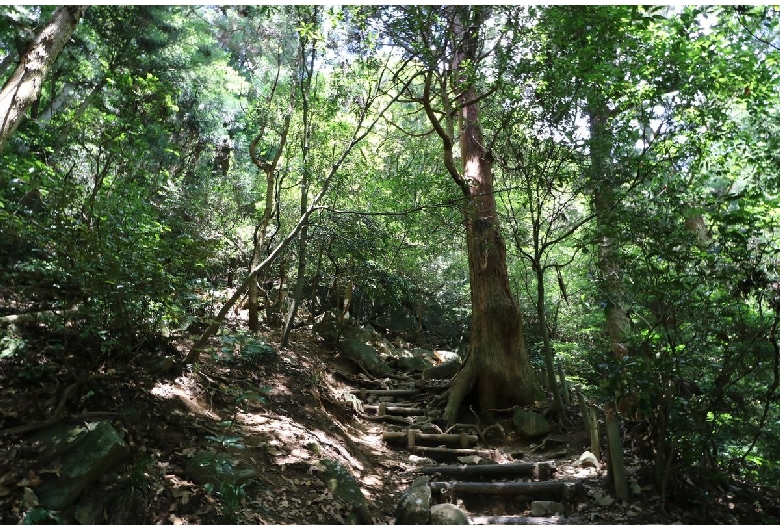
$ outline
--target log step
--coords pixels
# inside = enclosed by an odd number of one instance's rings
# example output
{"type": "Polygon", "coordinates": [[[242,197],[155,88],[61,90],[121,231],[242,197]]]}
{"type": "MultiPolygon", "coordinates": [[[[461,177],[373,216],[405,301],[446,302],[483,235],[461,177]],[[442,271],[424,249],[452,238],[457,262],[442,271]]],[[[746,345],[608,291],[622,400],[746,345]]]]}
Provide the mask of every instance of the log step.
{"type": "Polygon", "coordinates": [[[469,519],[471,525],[561,525],[572,524],[568,518],[562,516],[540,517],[510,516],[470,516],[469,519]]]}
{"type": "Polygon", "coordinates": [[[412,447],[407,447],[407,451],[420,455],[452,460],[460,456],[466,456],[477,455],[486,458],[493,458],[496,454],[492,451],[481,449],[447,448],[443,447],[410,446],[412,447]]]}
{"type": "Polygon", "coordinates": [[[524,496],[532,500],[541,500],[560,501],[574,499],[584,492],[584,488],[581,483],[558,481],[530,482],[457,482],[431,481],[430,486],[432,490],[449,491],[458,494],[468,493],[473,494],[506,495],[524,496]]]}
{"type": "Polygon", "coordinates": [[[477,435],[457,434],[425,434],[413,429],[403,431],[384,431],[383,436],[383,440],[389,442],[401,442],[406,441],[409,447],[417,446],[418,443],[435,444],[442,444],[457,445],[462,448],[466,448],[477,443],[478,439],[477,435]]]}
{"type": "Polygon", "coordinates": [[[368,389],[362,388],[351,393],[358,395],[363,400],[365,400],[367,395],[382,396],[410,396],[418,394],[420,390],[414,389],[368,389]]]}
{"type": "Polygon", "coordinates": [[[412,407],[407,407],[396,405],[388,405],[384,403],[378,405],[364,405],[364,410],[376,410],[379,416],[389,415],[412,416],[425,416],[426,411],[424,408],[412,407]]]}
{"type": "Polygon", "coordinates": [[[553,462],[539,462],[537,463],[482,464],[472,465],[429,466],[424,467],[420,470],[423,474],[457,478],[464,477],[476,477],[491,478],[511,476],[526,476],[536,478],[542,481],[550,480],[551,476],[557,471],[553,462]]]}

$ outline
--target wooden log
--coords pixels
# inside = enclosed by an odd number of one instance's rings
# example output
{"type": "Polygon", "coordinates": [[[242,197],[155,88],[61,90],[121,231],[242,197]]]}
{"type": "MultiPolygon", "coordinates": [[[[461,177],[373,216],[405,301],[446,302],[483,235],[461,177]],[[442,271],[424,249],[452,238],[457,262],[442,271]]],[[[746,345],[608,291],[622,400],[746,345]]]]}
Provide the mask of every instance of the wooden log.
{"type": "Polygon", "coordinates": [[[569,519],[561,516],[541,517],[507,516],[472,516],[468,518],[471,525],[554,525],[569,524],[569,519]]]}
{"type": "Polygon", "coordinates": [[[425,455],[437,458],[453,460],[460,456],[466,456],[477,455],[486,458],[494,458],[494,453],[488,450],[480,449],[470,449],[454,448],[438,447],[414,446],[412,447],[407,447],[407,450],[413,453],[426,456],[425,455]]]}
{"type": "Polygon", "coordinates": [[[410,396],[415,395],[419,393],[419,389],[360,389],[360,393],[363,394],[364,393],[369,395],[384,396],[410,396]]]}
{"type": "Polygon", "coordinates": [[[473,494],[504,495],[510,495],[523,496],[533,500],[545,500],[558,501],[574,499],[584,492],[584,488],[580,483],[559,481],[529,482],[457,482],[433,481],[430,484],[431,489],[439,491],[445,490],[458,494],[468,493],[473,494]]]}
{"type": "Polygon", "coordinates": [[[472,465],[432,466],[423,467],[420,472],[426,475],[437,475],[456,478],[463,477],[474,477],[491,478],[513,476],[511,477],[525,476],[539,478],[539,480],[549,480],[550,476],[556,471],[554,464],[547,462],[541,462],[537,463],[482,464],[472,465]]]}
{"type": "Polygon", "coordinates": [[[612,475],[616,496],[618,500],[629,501],[629,493],[623,456],[623,448],[619,430],[619,422],[615,410],[611,408],[606,411],[606,429],[608,444],[610,470],[612,475]]]}
{"type": "Polygon", "coordinates": [[[77,309],[67,309],[65,310],[49,310],[27,313],[13,314],[0,317],[0,325],[21,324],[33,323],[47,320],[60,319],[64,318],[76,313],[77,309]]]}
{"type": "Polygon", "coordinates": [[[468,445],[475,445],[479,439],[476,435],[446,434],[424,434],[414,429],[410,429],[406,431],[385,431],[383,434],[383,440],[389,442],[395,442],[412,441],[411,445],[416,445],[421,442],[425,442],[439,444],[463,445],[464,441],[468,445]],[[413,438],[408,438],[414,433],[413,438]]]}
{"type": "Polygon", "coordinates": [[[383,403],[379,405],[364,405],[364,410],[370,410],[368,411],[376,410],[379,416],[388,415],[413,416],[425,416],[426,410],[422,408],[408,407],[389,405],[383,403]]]}

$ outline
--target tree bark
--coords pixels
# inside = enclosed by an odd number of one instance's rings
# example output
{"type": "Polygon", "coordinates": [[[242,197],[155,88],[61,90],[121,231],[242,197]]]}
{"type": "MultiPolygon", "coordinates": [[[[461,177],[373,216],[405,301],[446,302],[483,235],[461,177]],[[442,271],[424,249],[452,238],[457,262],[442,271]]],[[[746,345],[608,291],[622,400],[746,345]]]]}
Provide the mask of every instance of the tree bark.
{"type": "MultiPolygon", "coordinates": [[[[302,71],[300,77],[299,89],[301,94],[303,133],[301,140],[302,171],[300,197],[300,209],[302,213],[307,210],[310,178],[310,169],[308,159],[312,130],[311,117],[309,107],[309,98],[311,89],[317,49],[315,43],[311,43],[308,58],[308,64],[305,59],[307,52],[306,48],[308,39],[300,35],[299,40],[302,71]]],[[[280,347],[287,347],[289,336],[303,296],[307,258],[308,236],[308,227],[304,226],[299,234],[298,245],[298,261],[295,285],[291,304],[284,321],[280,342],[280,347]]],[[[313,22],[317,22],[317,7],[315,5],[312,15],[313,22]]]]}
{"type": "Polygon", "coordinates": [[[598,252],[598,260],[597,264],[600,276],[600,294],[604,303],[605,325],[612,351],[617,359],[621,359],[627,352],[625,340],[630,324],[625,307],[619,258],[620,244],[612,234],[613,212],[617,202],[615,195],[615,183],[611,165],[612,136],[608,124],[608,111],[605,101],[598,95],[591,95],[588,99],[587,111],[590,123],[590,152],[593,192],[593,206],[595,211],[598,252]]]}
{"type": "Polygon", "coordinates": [[[428,117],[444,142],[445,164],[451,176],[463,193],[472,305],[471,335],[468,358],[463,368],[456,377],[445,410],[445,418],[450,425],[456,423],[457,414],[464,399],[476,386],[480,412],[484,415],[495,409],[515,405],[527,405],[544,397],[532,368],[524,342],[522,316],[510,288],[506,260],[506,249],[499,225],[494,194],[492,156],[484,147],[476,88],[465,70],[478,62],[478,34],[486,15],[486,7],[455,6],[453,10],[452,27],[455,46],[453,60],[454,84],[465,87],[458,100],[462,108],[459,115],[460,153],[462,160],[462,174],[454,167],[453,140],[439,121],[430,105],[431,76],[426,83],[426,93],[423,99],[428,117]]]}
{"type": "Polygon", "coordinates": [[[79,21],[87,6],[60,6],[55,10],[50,21],[36,37],[31,45],[20,59],[19,65],[0,92],[0,150],[1,152],[21,122],[25,113],[32,103],[39,97],[45,77],[49,69],[75,30],[79,21]]]}

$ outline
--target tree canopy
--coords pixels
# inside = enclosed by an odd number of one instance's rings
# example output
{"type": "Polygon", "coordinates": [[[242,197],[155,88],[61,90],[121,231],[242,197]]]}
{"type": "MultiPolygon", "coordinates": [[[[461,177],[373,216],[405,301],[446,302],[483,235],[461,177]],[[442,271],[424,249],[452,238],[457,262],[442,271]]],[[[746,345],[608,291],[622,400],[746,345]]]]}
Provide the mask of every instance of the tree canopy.
{"type": "MultiPolygon", "coordinates": [[[[780,17],[772,6],[136,6],[6,6],[0,13],[0,317],[45,313],[53,350],[77,351],[74,363],[86,372],[186,336],[192,341],[176,362],[186,371],[208,351],[230,312],[249,308],[249,329],[278,329],[283,346],[303,326],[317,325],[326,313],[339,321],[376,325],[396,307],[407,316],[416,339],[461,352],[466,363],[452,384],[445,416],[451,426],[471,402],[482,418],[502,409],[550,403],[562,423],[572,386],[620,414],[652,457],[654,480],[665,496],[695,468],[717,478],[777,485],[780,478],[780,233],[780,17]],[[447,339],[433,336],[447,326],[447,339]]],[[[24,330],[7,323],[0,330],[0,363],[37,362],[24,330]]]]}

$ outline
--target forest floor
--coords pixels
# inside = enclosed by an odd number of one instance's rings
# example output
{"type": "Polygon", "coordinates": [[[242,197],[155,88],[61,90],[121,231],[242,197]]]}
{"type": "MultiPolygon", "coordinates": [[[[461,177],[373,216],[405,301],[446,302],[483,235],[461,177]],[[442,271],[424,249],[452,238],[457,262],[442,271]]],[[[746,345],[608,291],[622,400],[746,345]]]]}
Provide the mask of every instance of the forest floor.
{"type": "MultiPolygon", "coordinates": [[[[130,458],[83,493],[79,505],[98,506],[93,522],[143,524],[343,524],[350,508],[327,488],[317,463],[321,459],[337,460],[356,478],[369,504],[375,524],[393,524],[399,496],[420,474],[420,467],[429,461],[383,441],[383,430],[388,426],[354,409],[342,396],[369,379],[306,328],[300,328],[274,361],[250,366],[231,364],[205,352],[192,371],[179,376],[156,376],[150,368],[163,354],[140,353],[128,362],[106,358],[67,405],[72,415],[107,417],[130,447],[130,458]],[[206,486],[193,480],[187,470],[191,456],[206,451],[225,452],[257,471],[246,485],[234,488],[206,486]],[[261,394],[264,399],[242,399],[261,394]]],[[[494,462],[555,461],[556,479],[583,483],[585,495],[567,508],[566,515],[525,520],[537,524],[618,524],[729,523],[761,521],[755,505],[722,502],[723,496],[708,505],[663,504],[638,459],[626,453],[628,470],[638,487],[631,502],[615,502],[610,494],[605,467],[581,467],[575,462],[589,445],[575,406],[569,412],[570,424],[553,426],[554,445],[520,440],[512,435],[511,418],[506,419],[503,438],[479,445],[490,450],[494,462]]],[[[62,396],[70,360],[48,350],[42,341],[35,365],[23,363],[0,360],[0,524],[19,524],[36,504],[35,487],[57,470],[39,464],[28,433],[15,434],[21,427],[45,420],[62,396]]],[[[527,505],[518,505],[505,495],[478,504],[463,498],[447,499],[461,506],[474,523],[491,523],[490,516],[531,516],[527,505]]],[[[52,516],[63,523],[79,519],[72,509],[52,516]]],[[[176,346],[183,357],[193,338],[181,338],[176,346]]],[[[279,345],[276,332],[262,333],[269,344],[279,345]]],[[[240,316],[226,327],[236,329],[245,325],[240,316]]]]}

